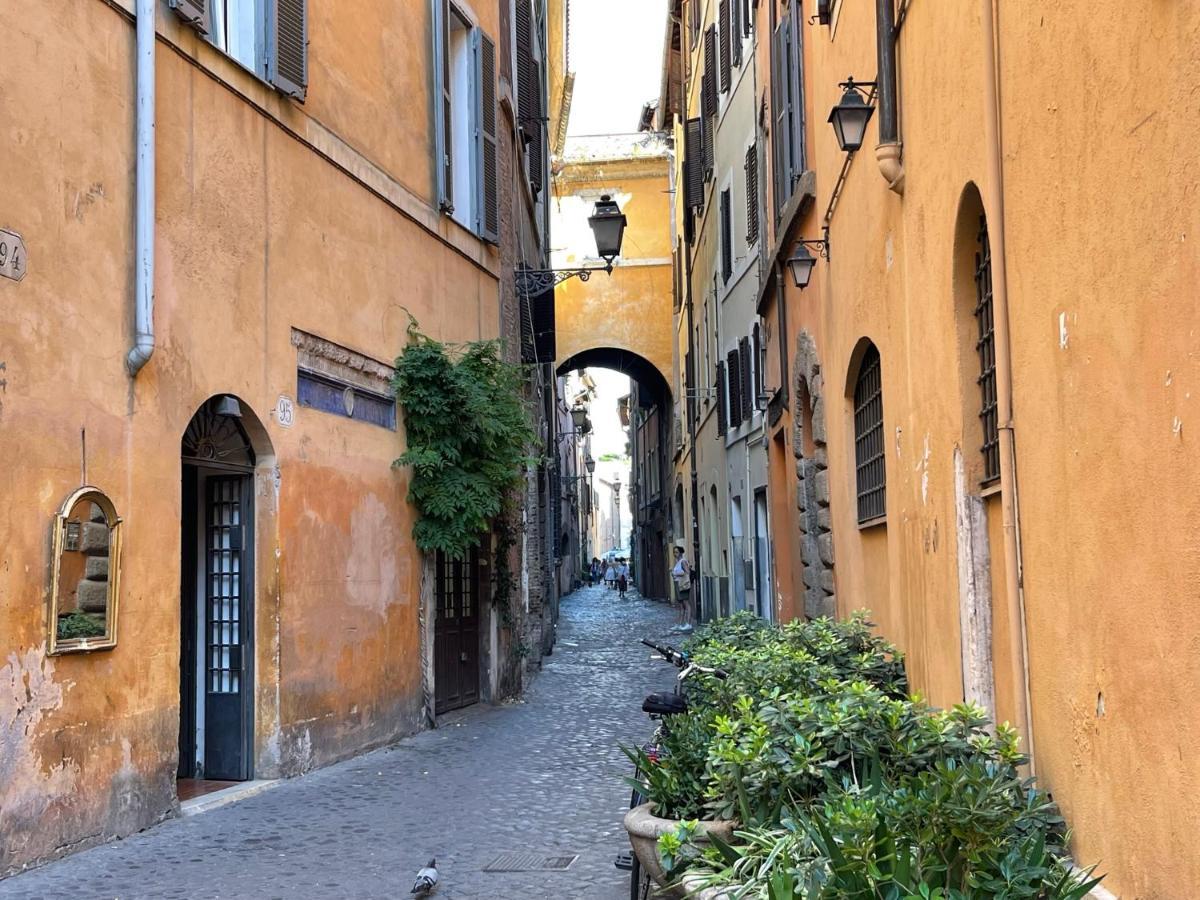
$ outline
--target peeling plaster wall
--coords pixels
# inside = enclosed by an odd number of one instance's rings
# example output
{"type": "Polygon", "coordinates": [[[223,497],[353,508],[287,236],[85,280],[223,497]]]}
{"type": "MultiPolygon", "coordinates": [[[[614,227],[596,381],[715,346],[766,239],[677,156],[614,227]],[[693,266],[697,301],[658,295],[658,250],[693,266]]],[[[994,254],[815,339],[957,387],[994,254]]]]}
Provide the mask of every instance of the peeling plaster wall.
{"type": "MultiPolygon", "coordinates": [[[[311,7],[311,86],[304,107],[284,99],[187,31],[160,4],[157,73],[157,353],[135,382],[124,373],[133,303],[133,24],[118,7],[98,0],[50,0],[29,6],[0,32],[0,145],[18,179],[7,182],[0,225],[22,233],[31,257],[24,281],[0,283],[0,682],[0,874],[151,825],[174,811],[179,729],[181,436],[197,407],[214,394],[233,393],[264,427],[272,452],[255,475],[256,542],[254,775],[293,775],[421,728],[420,559],[412,545],[406,474],[390,465],[404,448],[403,434],[296,405],[294,426],[284,428],[273,415],[279,397],[297,398],[294,326],[387,363],[403,347],[409,311],[428,333],[454,342],[498,335],[497,254],[432,209],[432,110],[411,99],[428,96],[429,6],[419,0],[357,0],[311,7]],[[85,479],[108,492],[124,522],[118,646],[113,651],[45,658],[50,521],[65,496],[85,479]]],[[[483,29],[495,34],[495,7],[479,9],[483,29]]]]}

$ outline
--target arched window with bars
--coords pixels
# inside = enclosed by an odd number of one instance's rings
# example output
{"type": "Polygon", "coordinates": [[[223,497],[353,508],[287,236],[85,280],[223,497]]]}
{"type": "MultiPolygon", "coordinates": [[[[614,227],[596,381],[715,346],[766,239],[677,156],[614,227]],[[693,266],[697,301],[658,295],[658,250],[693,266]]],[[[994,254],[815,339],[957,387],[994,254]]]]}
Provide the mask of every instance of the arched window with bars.
{"type": "Polygon", "coordinates": [[[869,341],[865,341],[865,346],[856,354],[858,361],[853,390],[857,515],[859,524],[871,523],[884,517],[886,513],[886,469],[883,413],[881,359],[878,349],[869,341]]]}

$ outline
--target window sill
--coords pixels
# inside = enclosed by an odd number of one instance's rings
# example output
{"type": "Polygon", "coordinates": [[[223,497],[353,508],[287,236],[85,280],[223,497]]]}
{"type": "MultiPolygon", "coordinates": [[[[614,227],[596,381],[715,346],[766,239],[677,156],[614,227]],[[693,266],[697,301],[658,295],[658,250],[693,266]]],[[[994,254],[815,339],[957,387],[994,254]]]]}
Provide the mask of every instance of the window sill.
{"type": "Polygon", "coordinates": [[[1002,484],[1001,479],[997,478],[981,484],[979,496],[986,499],[1001,494],[1002,490],[1002,484]]]}
{"type": "Polygon", "coordinates": [[[858,530],[861,532],[881,527],[886,527],[887,520],[886,515],[878,516],[858,523],[858,530]]]}

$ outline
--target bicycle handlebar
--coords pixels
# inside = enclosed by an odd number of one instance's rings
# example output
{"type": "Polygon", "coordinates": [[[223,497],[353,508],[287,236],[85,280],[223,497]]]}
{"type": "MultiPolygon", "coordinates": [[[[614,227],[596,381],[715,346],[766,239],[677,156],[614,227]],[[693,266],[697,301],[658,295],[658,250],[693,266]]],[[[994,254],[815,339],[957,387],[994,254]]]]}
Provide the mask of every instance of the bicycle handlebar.
{"type": "Polygon", "coordinates": [[[723,680],[728,677],[728,673],[719,669],[702,666],[690,661],[686,654],[668,645],[659,644],[643,638],[640,642],[659,653],[665,660],[670,662],[678,668],[685,670],[684,678],[689,670],[693,670],[708,674],[723,680]]]}

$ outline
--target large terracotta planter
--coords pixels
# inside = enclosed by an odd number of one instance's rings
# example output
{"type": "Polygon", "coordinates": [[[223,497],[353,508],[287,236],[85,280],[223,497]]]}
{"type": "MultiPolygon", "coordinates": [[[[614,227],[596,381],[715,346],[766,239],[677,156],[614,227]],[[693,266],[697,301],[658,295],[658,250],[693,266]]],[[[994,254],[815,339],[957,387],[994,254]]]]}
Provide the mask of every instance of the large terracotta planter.
{"type": "MultiPolygon", "coordinates": [[[[660,888],[666,886],[667,878],[658,853],[657,844],[659,836],[677,829],[681,821],[656,817],[650,811],[651,804],[646,803],[632,809],[624,816],[624,825],[629,835],[631,846],[642,868],[660,888]]],[[[708,834],[713,834],[726,842],[732,839],[735,823],[731,821],[700,821],[694,839],[698,843],[704,843],[708,834]]],[[[677,886],[659,892],[658,896],[674,898],[680,900],[688,896],[687,891],[677,886]]]]}

